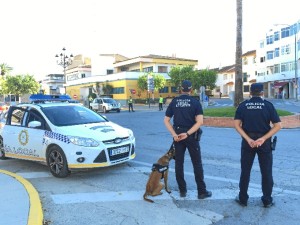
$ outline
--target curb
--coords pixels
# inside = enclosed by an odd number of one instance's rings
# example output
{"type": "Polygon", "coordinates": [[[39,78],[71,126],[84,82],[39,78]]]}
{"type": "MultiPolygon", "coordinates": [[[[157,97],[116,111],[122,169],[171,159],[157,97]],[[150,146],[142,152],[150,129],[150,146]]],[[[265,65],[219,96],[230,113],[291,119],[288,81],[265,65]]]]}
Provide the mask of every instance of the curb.
{"type": "Polygon", "coordinates": [[[30,201],[28,220],[27,225],[43,225],[43,212],[41,203],[38,192],[36,190],[31,183],[22,177],[14,173],[8,171],[2,170],[0,170],[0,173],[2,173],[10,176],[14,178],[22,184],[25,188],[28,194],[29,198],[29,203],[30,201]]]}

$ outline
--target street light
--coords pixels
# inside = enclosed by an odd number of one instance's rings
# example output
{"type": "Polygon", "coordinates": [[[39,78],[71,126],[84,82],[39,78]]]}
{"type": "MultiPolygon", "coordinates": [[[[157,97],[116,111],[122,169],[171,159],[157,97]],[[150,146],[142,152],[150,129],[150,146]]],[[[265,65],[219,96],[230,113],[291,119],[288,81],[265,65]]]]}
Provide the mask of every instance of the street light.
{"type": "MultiPolygon", "coordinates": [[[[59,58],[61,59],[57,59],[57,64],[63,67],[64,71],[64,87],[66,84],[66,68],[70,65],[72,64],[73,55],[71,53],[69,56],[65,54],[66,48],[63,48],[62,50],[63,52],[58,55],[57,53],[55,56],[57,58],[61,57],[59,58]]],[[[66,92],[65,90],[65,92],[64,95],[66,92]]]]}

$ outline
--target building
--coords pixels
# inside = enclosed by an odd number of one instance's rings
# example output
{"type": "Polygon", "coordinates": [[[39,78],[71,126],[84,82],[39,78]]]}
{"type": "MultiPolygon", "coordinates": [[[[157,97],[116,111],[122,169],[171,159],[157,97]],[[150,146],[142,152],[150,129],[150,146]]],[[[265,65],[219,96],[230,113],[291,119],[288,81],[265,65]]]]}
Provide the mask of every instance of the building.
{"type": "Polygon", "coordinates": [[[299,52],[300,47],[299,40],[300,20],[294,24],[290,25],[285,24],[279,25],[274,25],[266,34],[265,38],[261,40],[257,49],[257,82],[264,83],[264,86],[266,97],[283,98],[294,98],[298,99],[299,95],[300,95],[298,86],[300,85],[298,77],[299,71],[298,72],[299,52]]]}
{"type": "MultiPolygon", "coordinates": [[[[168,73],[173,66],[183,66],[190,65],[195,66],[199,63],[197,60],[155,55],[140,56],[132,58],[128,58],[118,54],[101,54],[92,58],[91,75],[83,77],[76,76],[76,79],[70,79],[70,67],[67,71],[66,92],[72,97],[76,96],[78,100],[82,101],[86,106],[88,103],[88,97],[93,93],[100,95],[104,93],[104,89],[108,86],[112,87],[112,92],[113,98],[117,99],[123,104],[125,104],[131,95],[135,99],[148,97],[148,92],[139,90],[137,85],[137,81],[140,76],[149,72],[161,74],[163,76],[167,79],[169,79],[168,73]]],[[[173,96],[177,93],[177,89],[169,84],[157,93],[150,94],[152,98],[157,98],[160,94],[164,97],[173,96]]]]}

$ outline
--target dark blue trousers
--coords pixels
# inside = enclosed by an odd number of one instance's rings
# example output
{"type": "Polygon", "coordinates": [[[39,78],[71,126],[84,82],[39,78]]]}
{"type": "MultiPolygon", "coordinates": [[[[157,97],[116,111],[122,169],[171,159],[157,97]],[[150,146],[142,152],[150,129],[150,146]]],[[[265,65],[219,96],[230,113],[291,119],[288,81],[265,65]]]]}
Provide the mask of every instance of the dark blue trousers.
{"type": "Polygon", "coordinates": [[[186,139],[182,141],[178,142],[174,142],[176,151],[175,152],[175,168],[176,178],[180,192],[186,192],[187,190],[186,182],[184,178],[184,158],[186,149],[188,149],[191,159],[194,171],[195,180],[197,185],[198,193],[198,194],[202,194],[206,192],[206,185],[204,181],[204,178],[202,162],[199,141],[195,140],[194,137],[191,136],[186,139]]]}
{"type": "Polygon", "coordinates": [[[241,171],[239,187],[240,188],[239,197],[241,202],[247,202],[249,197],[248,193],[248,189],[250,178],[251,171],[252,167],[256,154],[258,155],[258,159],[260,168],[261,176],[262,176],[261,181],[263,195],[261,199],[264,204],[268,204],[272,202],[273,177],[272,175],[273,157],[271,148],[270,144],[270,140],[267,140],[261,147],[252,149],[245,140],[242,140],[241,155],[241,171]]]}

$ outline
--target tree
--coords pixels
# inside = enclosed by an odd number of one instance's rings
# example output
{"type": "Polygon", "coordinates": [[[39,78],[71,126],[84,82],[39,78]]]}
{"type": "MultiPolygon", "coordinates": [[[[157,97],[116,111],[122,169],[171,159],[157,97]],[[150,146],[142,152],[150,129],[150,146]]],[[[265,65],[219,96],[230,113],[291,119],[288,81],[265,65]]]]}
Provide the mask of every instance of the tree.
{"type": "Polygon", "coordinates": [[[182,81],[185,80],[189,80],[192,82],[194,81],[195,75],[196,73],[193,66],[174,66],[176,67],[172,67],[168,75],[171,79],[171,83],[180,89],[182,81]]]}
{"type": "Polygon", "coordinates": [[[202,86],[206,87],[206,89],[212,90],[217,86],[215,85],[217,78],[217,72],[213,70],[209,70],[207,67],[207,69],[201,70],[196,71],[195,75],[192,79],[191,81],[193,85],[193,88],[197,90],[202,86]]]}
{"type": "Polygon", "coordinates": [[[21,96],[25,94],[31,94],[38,93],[40,87],[39,83],[35,80],[33,76],[28,74],[26,75],[21,75],[11,76],[7,76],[5,80],[1,83],[1,89],[3,94],[12,94],[21,96]]]}
{"type": "Polygon", "coordinates": [[[103,84],[102,90],[104,95],[108,95],[113,93],[113,86],[107,83],[103,84]]]}
{"type": "Polygon", "coordinates": [[[236,0],[237,21],[236,36],[236,43],[235,68],[235,90],[234,101],[234,105],[236,108],[239,104],[239,103],[243,101],[243,88],[242,69],[242,0],[236,0]]]}
{"type": "Polygon", "coordinates": [[[0,68],[1,74],[2,76],[9,75],[10,72],[13,68],[9,66],[5,63],[1,63],[3,64],[0,64],[0,68]]]}
{"type": "Polygon", "coordinates": [[[144,74],[138,78],[137,84],[139,89],[142,91],[148,90],[147,78],[149,74],[153,76],[154,84],[154,91],[157,91],[165,86],[166,82],[166,80],[163,75],[159,74],[155,74],[151,72],[152,73],[148,73],[144,74]]]}
{"type": "Polygon", "coordinates": [[[211,91],[214,87],[215,89],[215,85],[217,78],[217,72],[209,69],[199,70],[195,71],[193,66],[175,66],[177,67],[172,67],[170,73],[169,71],[169,75],[171,79],[171,83],[176,86],[180,91],[182,81],[185,80],[189,80],[192,82],[193,88],[194,90],[198,90],[201,86],[205,86],[205,87],[210,89],[211,91]]]}

